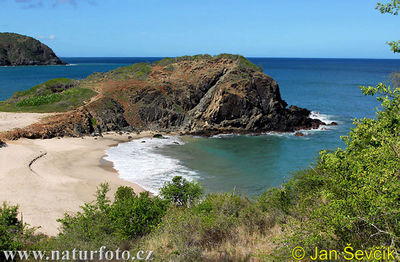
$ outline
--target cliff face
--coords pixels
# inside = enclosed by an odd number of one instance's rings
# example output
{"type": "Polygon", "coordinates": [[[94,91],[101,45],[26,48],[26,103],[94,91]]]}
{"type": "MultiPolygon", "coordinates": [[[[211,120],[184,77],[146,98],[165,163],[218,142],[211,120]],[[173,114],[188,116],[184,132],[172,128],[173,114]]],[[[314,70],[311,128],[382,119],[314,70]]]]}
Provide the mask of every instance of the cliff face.
{"type": "Polygon", "coordinates": [[[60,60],[50,48],[39,41],[35,39],[30,37],[12,33],[0,33],[0,66],[7,66],[30,65],[61,65],[66,64],[60,60]]]}
{"type": "Polygon", "coordinates": [[[305,109],[294,106],[287,107],[286,102],[282,100],[277,82],[265,74],[256,66],[243,57],[227,55],[217,56],[200,56],[161,60],[152,65],[143,63],[121,68],[105,73],[96,73],[81,81],[79,85],[95,90],[99,94],[84,106],[23,130],[14,133],[13,137],[47,138],[57,136],[78,136],[86,134],[117,130],[137,130],[176,131],[186,134],[209,135],[221,133],[259,133],[271,131],[290,132],[302,129],[312,129],[324,124],[320,121],[309,117],[310,111],[305,109]]]}

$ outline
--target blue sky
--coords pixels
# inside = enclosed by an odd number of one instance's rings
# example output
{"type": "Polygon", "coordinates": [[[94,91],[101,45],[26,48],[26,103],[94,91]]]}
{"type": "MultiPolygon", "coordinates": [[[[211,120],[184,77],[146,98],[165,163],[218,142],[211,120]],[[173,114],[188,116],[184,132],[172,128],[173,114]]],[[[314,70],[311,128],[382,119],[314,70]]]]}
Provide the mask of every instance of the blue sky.
{"type": "Polygon", "coordinates": [[[390,40],[400,40],[400,16],[383,15],[375,10],[376,0],[203,0],[199,1],[183,0],[0,0],[0,32],[14,32],[36,37],[51,47],[60,56],[177,56],[204,53],[214,54],[223,53],[242,54],[249,57],[303,57],[344,58],[400,58],[400,55],[393,54],[385,43],[390,40]]]}

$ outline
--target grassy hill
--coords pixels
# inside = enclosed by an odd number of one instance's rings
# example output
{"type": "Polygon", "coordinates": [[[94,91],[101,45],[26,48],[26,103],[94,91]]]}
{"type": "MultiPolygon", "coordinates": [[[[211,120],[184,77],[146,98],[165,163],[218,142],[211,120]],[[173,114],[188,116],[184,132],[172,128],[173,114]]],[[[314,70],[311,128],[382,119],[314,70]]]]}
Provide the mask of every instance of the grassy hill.
{"type": "Polygon", "coordinates": [[[63,78],[59,79],[53,79],[33,87],[26,91],[17,91],[12,97],[5,101],[0,101],[0,111],[17,112],[63,112],[71,110],[83,105],[91,99],[97,93],[90,89],[80,87],[79,81],[63,78]]]}

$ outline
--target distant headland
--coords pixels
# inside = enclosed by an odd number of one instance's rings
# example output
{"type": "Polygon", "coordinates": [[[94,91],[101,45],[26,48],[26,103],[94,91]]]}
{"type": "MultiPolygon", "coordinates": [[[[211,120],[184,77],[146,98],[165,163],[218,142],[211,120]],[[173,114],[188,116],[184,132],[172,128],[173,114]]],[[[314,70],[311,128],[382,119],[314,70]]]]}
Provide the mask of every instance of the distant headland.
{"type": "Polygon", "coordinates": [[[38,65],[63,65],[67,64],[57,57],[53,50],[46,45],[35,39],[31,37],[18,34],[14,33],[0,33],[0,66],[15,66],[38,65]]]}

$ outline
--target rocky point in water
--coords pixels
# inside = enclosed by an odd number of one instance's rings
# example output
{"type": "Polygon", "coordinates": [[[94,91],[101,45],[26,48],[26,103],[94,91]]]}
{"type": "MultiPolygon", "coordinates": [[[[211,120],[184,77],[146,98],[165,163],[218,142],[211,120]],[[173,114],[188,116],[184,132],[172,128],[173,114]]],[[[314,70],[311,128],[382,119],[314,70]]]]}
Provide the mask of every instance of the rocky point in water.
{"type": "MultiPolygon", "coordinates": [[[[59,136],[79,136],[93,134],[100,134],[107,131],[142,131],[149,130],[163,132],[175,131],[182,134],[209,135],[225,133],[261,133],[273,131],[280,132],[292,132],[303,129],[313,129],[325,124],[319,120],[310,118],[310,111],[296,106],[287,107],[287,103],[281,98],[278,83],[266,74],[258,67],[242,56],[224,54],[216,56],[200,55],[187,57],[167,58],[152,64],[140,63],[116,69],[106,73],[96,73],[83,80],[76,81],[65,89],[50,88],[56,92],[67,92],[77,88],[94,91],[92,96],[74,109],[23,129],[7,133],[9,140],[21,137],[34,138],[49,138],[59,136]]],[[[6,102],[10,105],[20,105],[19,109],[23,110],[26,100],[44,93],[35,93],[38,89],[36,86],[27,98],[22,95],[15,95],[6,102]]],[[[40,111],[40,104],[35,111],[40,111]]],[[[30,105],[26,110],[33,110],[30,105]]]]}
{"type": "Polygon", "coordinates": [[[13,33],[0,33],[0,66],[9,66],[32,65],[64,65],[66,64],[57,57],[53,51],[46,45],[35,39],[31,37],[13,33]]]}

